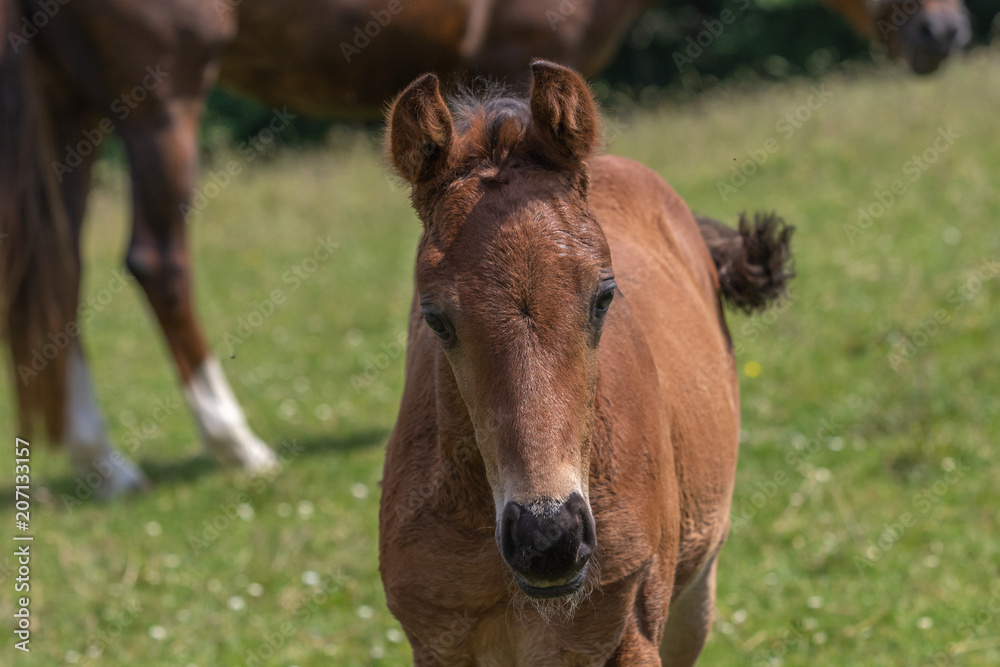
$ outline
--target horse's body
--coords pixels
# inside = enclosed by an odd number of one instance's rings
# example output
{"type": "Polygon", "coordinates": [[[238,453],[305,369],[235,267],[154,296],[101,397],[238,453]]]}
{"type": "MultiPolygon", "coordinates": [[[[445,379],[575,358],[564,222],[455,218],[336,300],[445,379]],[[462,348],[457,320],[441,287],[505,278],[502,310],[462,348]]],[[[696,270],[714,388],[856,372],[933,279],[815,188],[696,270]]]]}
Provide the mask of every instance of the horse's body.
{"type": "Polygon", "coordinates": [[[250,430],[218,363],[211,355],[192,306],[185,217],[197,179],[199,126],[206,96],[217,80],[239,92],[303,112],[344,117],[373,116],[413,75],[431,69],[516,81],[532,57],[547,57],[593,75],[608,63],[627,27],[654,0],[447,0],[411,3],[407,0],[320,1],[228,0],[199,1],[81,0],[57,4],[28,0],[0,0],[5,39],[0,60],[0,205],[0,240],[0,321],[10,342],[21,421],[27,426],[41,418],[53,440],[64,442],[79,472],[100,471],[107,479],[98,494],[110,495],[142,484],[141,471],[112,449],[97,404],[76,326],[81,271],[80,240],[93,163],[103,137],[115,130],[123,139],[128,157],[133,193],[133,230],[125,261],[142,287],[161,326],[204,442],[218,458],[253,468],[269,466],[275,458],[250,430]]]}
{"type": "MultiPolygon", "coordinates": [[[[721,308],[716,263],[687,205],[658,175],[626,158],[594,157],[596,112],[583,80],[569,69],[542,62],[535,64],[530,107],[509,99],[490,100],[459,113],[455,129],[432,76],[420,79],[403,93],[391,111],[390,150],[398,172],[413,185],[413,201],[426,229],[419,246],[403,400],[386,455],[380,517],[380,562],[388,603],[412,641],[415,665],[659,665],[660,650],[671,666],[694,663],[711,624],[717,556],[727,533],[739,437],[739,396],[731,343],[721,308]],[[622,294],[601,314],[611,279],[622,294]]],[[[781,274],[788,235],[748,259],[743,236],[727,231],[730,258],[743,257],[742,271],[781,274]]]]}
{"type": "Polygon", "coordinates": [[[533,56],[555,59],[590,76],[598,73],[608,65],[627,29],[654,0],[438,0],[431,2],[364,0],[359,2],[294,0],[290,2],[250,2],[234,5],[231,12],[238,15],[239,32],[222,53],[220,84],[271,104],[292,106],[305,113],[327,117],[379,118],[387,102],[419,74],[431,70],[462,76],[484,74],[501,81],[514,82],[522,77],[533,56]]]}
{"type": "Polygon", "coordinates": [[[0,246],[3,328],[11,343],[14,379],[23,425],[42,419],[52,439],[64,443],[79,473],[99,471],[104,480],[97,494],[109,496],[144,484],[140,469],[111,447],[82,351],[76,319],[81,272],[80,237],[97,144],[112,128],[123,138],[129,162],[133,195],[133,231],[125,261],[143,288],[160,323],[204,443],[220,460],[258,469],[273,465],[274,454],[252,433],[217,360],[210,354],[193,309],[185,217],[197,179],[199,126],[205,100],[221,69],[223,82],[246,94],[319,115],[374,116],[402,85],[429,66],[504,79],[525,67],[533,54],[543,53],[595,72],[608,61],[626,27],[644,7],[641,1],[584,0],[561,13],[558,1],[404,3],[375,0],[306,2],[79,0],[46,9],[34,0],[2,0],[3,23],[9,27],[0,61],[0,233],[10,236],[0,246]],[[366,46],[356,37],[373,23],[366,46]]]}

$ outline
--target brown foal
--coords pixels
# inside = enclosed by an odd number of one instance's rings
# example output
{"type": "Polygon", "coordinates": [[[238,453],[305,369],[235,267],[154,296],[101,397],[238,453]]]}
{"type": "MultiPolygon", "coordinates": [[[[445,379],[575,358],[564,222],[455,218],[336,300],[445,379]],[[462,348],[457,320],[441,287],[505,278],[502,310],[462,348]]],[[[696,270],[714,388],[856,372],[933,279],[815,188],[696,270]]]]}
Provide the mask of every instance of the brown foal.
{"type": "Polygon", "coordinates": [[[588,86],[574,70],[537,60],[528,101],[501,96],[447,107],[432,73],[415,80],[391,107],[387,148],[395,169],[412,187],[412,201],[425,229],[418,247],[404,396],[386,456],[380,516],[380,565],[388,603],[408,634],[416,665],[659,665],[693,665],[707,636],[712,618],[716,561],[727,534],[739,435],[739,385],[719,295],[761,305],[781,290],[788,235],[770,222],[737,232],[707,220],[696,222],[686,204],[656,173],[628,159],[596,155],[601,123],[588,86]],[[720,286],[716,265],[733,274],[720,286]]]}

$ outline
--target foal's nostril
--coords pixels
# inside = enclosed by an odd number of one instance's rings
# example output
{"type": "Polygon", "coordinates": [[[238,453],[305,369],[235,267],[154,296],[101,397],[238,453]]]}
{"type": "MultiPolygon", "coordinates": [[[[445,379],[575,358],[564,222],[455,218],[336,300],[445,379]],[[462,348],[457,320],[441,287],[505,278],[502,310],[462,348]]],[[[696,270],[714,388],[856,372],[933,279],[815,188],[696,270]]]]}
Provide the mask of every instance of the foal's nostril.
{"type": "Polygon", "coordinates": [[[498,534],[500,551],[505,560],[518,575],[539,584],[561,583],[579,574],[593,553],[596,545],[596,533],[592,514],[585,500],[575,492],[566,502],[557,505],[553,503],[534,503],[526,507],[518,503],[508,503],[502,514],[498,534]]]}
{"type": "Polygon", "coordinates": [[[517,524],[521,514],[522,506],[517,503],[508,503],[505,508],[501,518],[500,541],[500,548],[502,556],[507,562],[511,562],[515,555],[519,547],[519,541],[516,534],[517,524]]]}
{"type": "Polygon", "coordinates": [[[576,556],[580,566],[584,565],[592,554],[596,546],[596,529],[593,516],[587,503],[580,494],[573,493],[563,507],[577,520],[579,527],[579,545],[576,556]]]}

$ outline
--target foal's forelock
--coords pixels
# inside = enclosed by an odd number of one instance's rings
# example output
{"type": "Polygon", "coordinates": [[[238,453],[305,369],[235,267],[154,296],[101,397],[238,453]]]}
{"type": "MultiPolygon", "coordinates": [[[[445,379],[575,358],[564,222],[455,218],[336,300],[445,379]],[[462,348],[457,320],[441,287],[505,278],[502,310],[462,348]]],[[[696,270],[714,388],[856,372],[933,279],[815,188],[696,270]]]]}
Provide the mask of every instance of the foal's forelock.
{"type": "Polygon", "coordinates": [[[456,122],[456,130],[466,143],[466,149],[472,158],[484,161],[495,167],[502,167],[505,160],[523,140],[530,116],[530,109],[525,101],[502,96],[501,92],[496,92],[492,97],[475,99],[465,96],[451,98],[451,105],[456,122]]]}
{"type": "Polygon", "coordinates": [[[532,112],[528,101],[508,96],[502,87],[492,86],[485,96],[462,90],[447,101],[455,122],[456,144],[453,150],[452,169],[448,177],[454,185],[460,185],[467,179],[477,179],[485,185],[505,184],[509,179],[511,170],[550,170],[554,168],[571,181],[586,181],[586,169],[580,164],[565,164],[562,160],[563,156],[551,154],[537,137],[531,134],[532,112]]]}

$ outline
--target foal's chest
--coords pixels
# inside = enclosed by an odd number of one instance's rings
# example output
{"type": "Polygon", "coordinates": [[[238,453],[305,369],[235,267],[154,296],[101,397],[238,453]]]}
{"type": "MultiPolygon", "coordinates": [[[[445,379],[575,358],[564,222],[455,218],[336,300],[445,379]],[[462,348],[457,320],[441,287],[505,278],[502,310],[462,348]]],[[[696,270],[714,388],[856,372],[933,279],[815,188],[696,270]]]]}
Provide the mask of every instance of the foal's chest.
{"type": "Polygon", "coordinates": [[[624,628],[610,627],[581,629],[573,627],[572,621],[566,623],[555,620],[543,621],[529,605],[523,609],[515,602],[503,607],[498,606],[486,613],[473,614],[477,621],[469,624],[467,634],[457,638],[450,650],[437,641],[436,659],[440,664],[485,667],[594,667],[606,665],[619,645],[624,628]]]}

